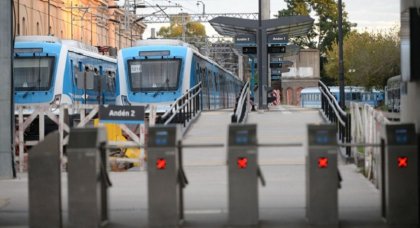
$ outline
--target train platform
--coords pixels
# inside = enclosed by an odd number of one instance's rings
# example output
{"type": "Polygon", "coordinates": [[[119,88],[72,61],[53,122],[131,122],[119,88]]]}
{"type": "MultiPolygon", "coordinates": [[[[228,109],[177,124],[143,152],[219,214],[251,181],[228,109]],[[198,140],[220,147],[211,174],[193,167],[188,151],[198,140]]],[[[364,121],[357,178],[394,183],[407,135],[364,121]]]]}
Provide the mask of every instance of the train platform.
{"type": "MultiPolygon", "coordinates": [[[[305,218],[305,147],[287,147],[275,148],[259,148],[259,163],[267,183],[265,187],[259,186],[259,209],[260,223],[258,227],[310,227],[305,218]]],[[[184,227],[227,227],[228,183],[227,184],[226,148],[189,148],[183,150],[183,159],[185,172],[189,183],[184,191],[185,215],[184,227]]],[[[380,198],[380,192],[364,177],[359,173],[354,165],[346,164],[340,161],[339,168],[343,179],[339,193],[339,211],[340,227],[387,227],[381,217],[380,198]]],[[[147,190],[147,173],[143,170],[134,170],[125,172],[111,172],[110,177],[113,185],[109,190],[110,210],[110,222],[108,227],[148,227],[147,190]]],[[[267,111],[250,112],[247,123],[256,123],[259,143],[292,143],[297,142],[304,143],[306,139],[306,124],[311,123],[322,123],[323,120],[318,110],[304,109],[285,106],[276,106],[267,111]]],[[[28,192],[27,173],[19,174],[19,178],[12,180],[0,180],[0,227],[28,227],[28,192]]],[[[227,127],[230,122],[231,110],[204,112],[185,134],[184,139],[184,144],[226,144],[227,138],[227,127]]],[[[62,184],[63,220],[65,228],[68,223],[67,212],[67,174],[62,173],[62,184]]]]}

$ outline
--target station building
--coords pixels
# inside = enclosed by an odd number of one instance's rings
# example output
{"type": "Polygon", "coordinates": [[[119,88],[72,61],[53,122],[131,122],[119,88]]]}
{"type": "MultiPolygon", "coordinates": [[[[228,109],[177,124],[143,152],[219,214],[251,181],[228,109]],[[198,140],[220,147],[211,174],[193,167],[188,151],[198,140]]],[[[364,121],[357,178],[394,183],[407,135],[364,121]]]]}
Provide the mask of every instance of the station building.
{"type": "Polygon", "coordinates": [[[132,41],[142,39],[142,35],[147,25],[140,21],[133,23],[136,19],[134,12],[125,13],[124,8],[111,8],[117,5],[117,1],[111,0],[14,0],[14,35],[49,35],[64,39],[76,40],[94,46],[98,46],[100,52],[107,53],[109,48],[114,48],[119,49],[131,46],[132,41]]]}

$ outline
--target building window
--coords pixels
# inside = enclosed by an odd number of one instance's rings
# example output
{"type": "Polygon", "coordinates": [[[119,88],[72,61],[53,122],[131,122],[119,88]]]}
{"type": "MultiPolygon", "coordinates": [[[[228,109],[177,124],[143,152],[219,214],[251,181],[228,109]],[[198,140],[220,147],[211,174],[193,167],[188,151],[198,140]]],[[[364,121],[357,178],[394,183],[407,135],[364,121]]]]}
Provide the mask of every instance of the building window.
{"type": "Polygon", "coordinates": [[[24,16],[22,19],[22,33],[23,35],[27,35],[26,28],[26,20],[24,16]]]}
{"type": "Polygon", "coordinates": [[[38,21],[36,24],[36,27],[37,35],[40,35],[41,34],[40,30],[40,26],[38,21]]]}

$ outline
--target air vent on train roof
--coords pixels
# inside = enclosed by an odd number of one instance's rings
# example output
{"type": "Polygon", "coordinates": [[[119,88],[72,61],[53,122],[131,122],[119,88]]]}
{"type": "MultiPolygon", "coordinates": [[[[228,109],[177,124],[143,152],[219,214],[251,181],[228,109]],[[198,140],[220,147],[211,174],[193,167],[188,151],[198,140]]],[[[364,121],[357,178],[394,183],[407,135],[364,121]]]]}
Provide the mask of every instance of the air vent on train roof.
{"type": "Polygon", "coordinates": [[[188,43],[184,42],[180,40],[170,39],[150,39],[148,40],[138,40],[135,42],[135,46],[151,46],[160,45],[177,46],[181,46],[188,47],[194,49],[198,51],[198,49],[194,46],[188,43]]]}
{"type": "Polygon", "coordinates": [[[77,48],[88,51],[96,53],[100,53],[98,51],[98,48],[84,43],[78,42],[80,41],[70,40],[63,40],[62,43],[68,46],[77,48]]]}

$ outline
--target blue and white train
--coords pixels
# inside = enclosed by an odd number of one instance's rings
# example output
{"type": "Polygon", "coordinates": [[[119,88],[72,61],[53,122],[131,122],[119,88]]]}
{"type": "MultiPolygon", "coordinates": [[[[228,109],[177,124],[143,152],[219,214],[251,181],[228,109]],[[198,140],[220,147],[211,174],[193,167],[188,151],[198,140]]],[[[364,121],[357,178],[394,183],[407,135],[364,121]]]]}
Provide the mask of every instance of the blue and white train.
{"type": "Polygon", "coordinates": [[[13,64],[14,72],[13,76],[14,90],[14,100],[16,104],[34,105],[35,104],[53,104],[57,105],[66,104],[111,104],[115,103],[115,98],[118,91],[116,75],[117,68],[116,59],[98,54],[97,48],[86,45],[76,41],[64,40],[50,36],[19,36],[15,38],[14,53],[14,60],[13,64]]]}
{"type": "MultiPolygon", "coordinates": [[[[366,103],[370,105],[375,107],[379,106],[382,101],[383,103],[384,97],[384,92],[374,89],[370,91],[365,90],[363,87],[347,86],[345,88],[345,96],[346,106],[348,106],[350,101],[357,102],[366,103]]],[[[321,95],[320,91],[318,87],[310,87],[302,90],[300,94],[300,106],[310,108],[321,108],[321,95]]],[[[339,92],[339,87],[335,86],[331,86],[333,87],[328,87],[332,95],[339,101],[340,97],[339,92]]]]}
{"type": "Polygon", "coordinates": [[[202,82],[202,109],[209,110],[234,107],[236,97],[240,91],[243,83],[238,77],[220,67],[217,63],[199,53],[195,47],[181,41],[175,40],[162,40],[143,40],[137,41],[135,47],[125,48],[119,51],[118,56],[118,72],[120,80],[119,88],[120,94],[117,95],[117,103],[124,105],[139,105],[156,104],[158,114],[167,111],[172,103],[180,97],[189,89],[202,82]]]}

